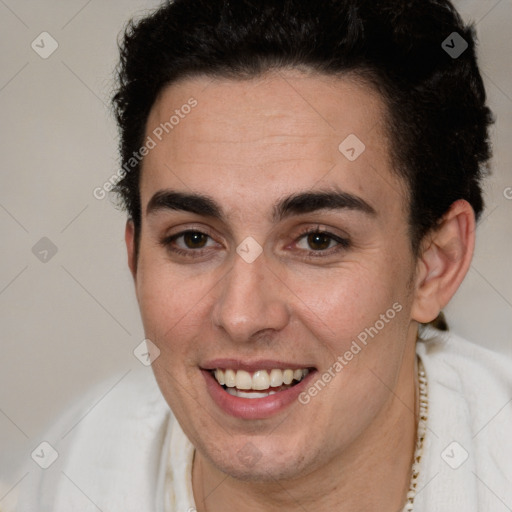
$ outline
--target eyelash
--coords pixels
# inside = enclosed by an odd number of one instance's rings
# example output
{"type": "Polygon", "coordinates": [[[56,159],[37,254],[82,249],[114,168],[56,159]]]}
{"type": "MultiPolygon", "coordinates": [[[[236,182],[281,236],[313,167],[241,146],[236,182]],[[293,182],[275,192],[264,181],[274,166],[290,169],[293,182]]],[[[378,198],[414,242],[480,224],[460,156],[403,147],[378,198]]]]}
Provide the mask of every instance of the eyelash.
{"type": "Polygon", "coordinates": [[[310,259],[330,256],[333,254],[349,248],[351,244],[348,238],[344,238],[336,235],[326,230],[323,230],[318,227],[314,229],[306,228],[300,232],[294,243],[296,243],[310,235],[320,234],[325,236],[331,240],[337,243],[337,245],[328,249],[315,251],[313,250],[307,251],[307,254],[302,257],[305,259],[310,259]]]}
{"type": "MultiPolygon", "coordinates": [[[[340,237],[330,232],[317,227],[316,229],[307,228],[302,231],[295,240],[294,243],[297,243],[301,240],[310,235],[318,234],[323,235],[338,244],[336,246],[325,250],[313,250],[307,251],[308,254],[303,256],[304,260],[329,256],[340,251],[348,249],[351,245],[350,239],[340,237]]],[[[159,243],[168,250],[176,254],[189,258],[195,258],[204,256],[201,249],[191,249],[185,250],[178,247],[172,247],[172,243],[184,236],[188,234],[199,234],[207,236],[209,239],[213,239],[209,234],[199,230],[189,229],[164,238],[159,243]]]]}

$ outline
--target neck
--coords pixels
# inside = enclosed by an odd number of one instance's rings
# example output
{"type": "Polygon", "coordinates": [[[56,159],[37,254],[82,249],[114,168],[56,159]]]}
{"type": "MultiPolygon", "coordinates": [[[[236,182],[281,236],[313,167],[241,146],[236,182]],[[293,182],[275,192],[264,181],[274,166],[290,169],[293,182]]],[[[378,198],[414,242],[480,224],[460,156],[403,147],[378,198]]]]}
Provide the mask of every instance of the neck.
{"type": "Polygon", "coordinates": [[[278,512],[284,510],[302,512],[314,507],[317,512],[330,511],[334,509],[344,512],[357,512],[370,509],[385,512],[395,512],[404,506],[411,476],[411,467],[415,446],[417,423],[416,404],[416,359],[414,347],[405,354],[397,385],[391,390],[389,399],[371,425],[351,446],[318,470],[291,480],[268,482],[241,481],[222,473],[197,451],[194,459],[193,474],[194,495],[198,512],[223,512],[236,509],[241,512],[261,511],[278,512]]]}

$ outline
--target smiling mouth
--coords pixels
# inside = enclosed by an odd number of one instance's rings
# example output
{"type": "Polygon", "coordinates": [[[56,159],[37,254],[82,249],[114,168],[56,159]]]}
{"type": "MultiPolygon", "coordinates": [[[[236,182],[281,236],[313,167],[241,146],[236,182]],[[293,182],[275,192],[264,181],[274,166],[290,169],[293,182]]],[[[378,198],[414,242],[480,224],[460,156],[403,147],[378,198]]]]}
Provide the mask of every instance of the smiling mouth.
{"type": "Polygon", "coordinates": [[[210,372],[223,389],[232,396],[236,396],[242,398],[263,398],[286,390],[294,386],[303,380],[310,372],[310,368],[298,369],[286,369],[258,370],[251,373],[244,370],[222,369],[218,368],[210,372]]]}

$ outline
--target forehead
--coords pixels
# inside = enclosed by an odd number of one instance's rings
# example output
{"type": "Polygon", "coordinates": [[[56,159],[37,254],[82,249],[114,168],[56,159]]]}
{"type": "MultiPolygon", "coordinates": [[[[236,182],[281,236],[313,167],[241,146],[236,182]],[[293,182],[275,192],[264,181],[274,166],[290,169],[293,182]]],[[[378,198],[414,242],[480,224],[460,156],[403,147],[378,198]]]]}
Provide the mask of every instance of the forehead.
{"type": "Polygon", "coordinates": [[[366,198],[371,202],[395,209],[404,205],[404,185],[393,172],[386,129],[386,107],[378,94],[360,82],[347,77],[339,78],[314,75],[289,70],[269,73],[256,79],[236,80],[202,77],[184,80],[164,89],[152,107],[146,126],[146,136],[154,140],[155,146],[144,159],[142,168],[141,197],[143,207],[157,190],[169,188],[190,192],[209,193],[228,208],[264,209],[267,202],[269,207],[277,197],[315,188],[337,188],[366,198]],[[235,204],[235,197],[245,200],[235,204]]]}

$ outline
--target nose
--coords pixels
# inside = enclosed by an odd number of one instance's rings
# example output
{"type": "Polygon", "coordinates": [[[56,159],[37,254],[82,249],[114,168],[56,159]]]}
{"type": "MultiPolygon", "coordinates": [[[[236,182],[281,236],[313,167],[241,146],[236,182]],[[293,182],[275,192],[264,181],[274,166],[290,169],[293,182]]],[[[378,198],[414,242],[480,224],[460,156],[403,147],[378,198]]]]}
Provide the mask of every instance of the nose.
{"type": "Polygon", "coordinates": [[[286,298],[286,288],[283,282],[275,275],[267,264],[263,254],[250,264],[237,255],[230,271],[219,284],[221,288],[213,309],[213,322],[219,328],[225,331],[232,341],[239,343],[247,343],[281,330],[288,324],[290,316],[286,298]]]}

